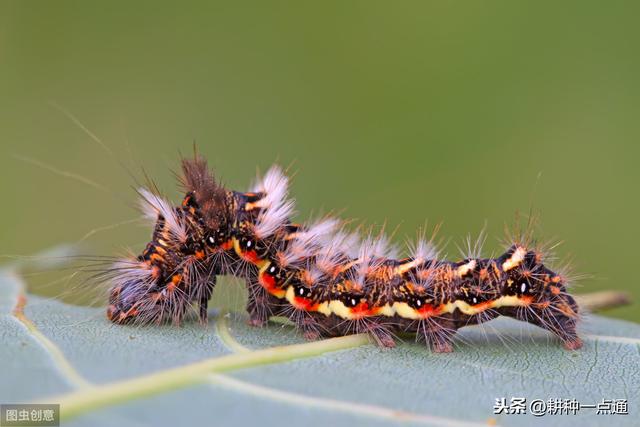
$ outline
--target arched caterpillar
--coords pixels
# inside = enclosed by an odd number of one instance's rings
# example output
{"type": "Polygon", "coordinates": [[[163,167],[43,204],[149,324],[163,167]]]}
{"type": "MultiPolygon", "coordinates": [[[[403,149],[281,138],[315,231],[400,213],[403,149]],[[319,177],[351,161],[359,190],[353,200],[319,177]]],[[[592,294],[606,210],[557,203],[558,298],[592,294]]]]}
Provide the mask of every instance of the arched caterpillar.
{"type": "Polygon", "coordinates": [[[203,157],[182,160],[182,182],[186,195],[178,208],[147,190],[140,190],[146,215],[156,221],[152,239],[139,257],[120,261],[106,273],[112,282],[107,317],[116,323],[180,322],[191,307],[197,304],[201,321],[206,321],[207,305],[218,275],[229,274],[245,278],[249,292],[248,310],[251,324],[261,326],[272,316],[287,316],[309,338],[369,332],[381,346],[392,347],[397,332],[411,332],[437,352],[452,352],[452,339],[457,329],[503,315],[534,324],[554,333],[570,351],[580,348],[583,343],[575,331],[580,312],[574,298],[567,293],[565,278],[544,266],[542,254],[523,238],[513,242],[504,254],[496,258],[469,257],[457,262],[439,260],[433,245],[420,239],[406,258],[397,259],[384,236],[369,236],[360,243],[357,236],[344,231],[336,219],[325,218],[308,225],[292,224],[293,203],[288,197],[288,180],[278,167],[271,168],[249,193],[226,190],[215,181],[203,157]]]}

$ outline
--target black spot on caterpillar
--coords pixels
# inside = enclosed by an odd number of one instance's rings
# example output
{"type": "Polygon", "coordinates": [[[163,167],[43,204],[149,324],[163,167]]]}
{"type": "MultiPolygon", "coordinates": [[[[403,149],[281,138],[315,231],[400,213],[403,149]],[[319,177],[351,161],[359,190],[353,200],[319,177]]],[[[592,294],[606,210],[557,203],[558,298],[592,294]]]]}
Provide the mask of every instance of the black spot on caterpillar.
{"type": "Polygon", "coordinates": [[[207,306],[218,275],[230,274],[245,279],[249,293],[247,307],[252,325],[261,326],[272,316],[286,316],[310,339],[354,333],[370,333],[380,346],[393,347],[397,332],[412,332],[436,352],[452,352],[452,339],[458,328],[488,321],[502,314],[539,326],[555,334],[567,349],[576,350],[583,344],[575,331],[580,312],[574,299],[567,291],[565,279],[544,265],[542,254],[525,239],[514,240],[504,254],[496,258],[481,258],[476,254],[458,262],[440,260],[432,244],[422,240],[416,243],[407,258],[399,259],[384,236],[368,236],[362,242],[357,235],[346,232],[335,218],[325,218],[304,226],[292,223],[293,203],[288,197],[288,180],[278,167],[271,168],[248,193],[227,190],[216,182],[204,158],[182,160],[182,184],[186,194],[180,206],[175,207],[161,197],[146,190],[140,190],[146,215],[156,221],[152,239],[139,257],[118,262],[105,274],[112,280],[107,317],[115,323],[158,323],[169,320],[179,324],[191,307],[198,306],[200,320],[206,322],[207,306]]]}

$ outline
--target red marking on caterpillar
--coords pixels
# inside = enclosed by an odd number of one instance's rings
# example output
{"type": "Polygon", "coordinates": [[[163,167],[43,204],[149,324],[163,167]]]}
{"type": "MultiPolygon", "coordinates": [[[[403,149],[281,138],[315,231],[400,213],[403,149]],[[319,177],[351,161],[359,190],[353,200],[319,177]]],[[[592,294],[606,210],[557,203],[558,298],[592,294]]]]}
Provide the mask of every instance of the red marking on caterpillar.
{"type": "Polygon", "coordinates": [[[178,207],[173,207],[161,197],[146,190],[140,190],[146,215],[156,221],[152,238],[140,256],[117,263],[107,274],[113,280],[106,317],[116,323],[180,322],[192,307],[198,306],[201,321],[206,321],[207,306],[218,275],[230,274],[246,279],[249,294],[248,309],[251,325],[262,325],[273,315],[286,315],[310,338],[362,332],[371,333],[380,345],[393,346],[396,332],[411,332],[437,352],[452,351],[452,338],[459,327],[489,321],[501,314],[539,326],[555,334],[568,349],[578,349],[582,344],[576,330],[580,312],[572,296],[567,293],[565,279],[544,265],[542,254],[525,239],[513,240],[506,252],[497,258],[480,258],[478,245],[470,246],[470,256],[458,262],[438,259],[437,252],[429,242],[421,240],[410,246],[408,256],[400,259],[385,236],[369,236],[360,243],[356,235],[345,232],[337,219],[325,218],[307,225],[294,224],[290,220],[294,207],[288,196],[288,180],[278,167],[271,168],[249,193],[227,190],[216,182],[202,157],[182,161],[182,185],[187,193],[178,207]]]}
{"type": "Polygon", "coordinates": [[[294,297],[294,301],[293,304],[295,308],[307,311],[316,311],[317,309],[318,304],[314,303],[311,299],[309,299],[302,297],[294,297]]]}
{"type": "Polygon", "coordinates": [[[241,252],[241,255],[245,260],[250,262],[256,264],[261,260],[255,251],[245,251],[241,252]]]}
{"type": "Polygon", "coordinates": [[[444,310],[442,306],[440,306],[437,308],[430,304],[424,304],[421,308],[417,310],[417,311],[421,318],[426,318],[438,315],[440,313],[444,310]]]}
{"type": "Polygon", "coordinates": [[[277,289],[276,282],[275,278],[269,274],[265,273],[261,273],[259,277],[260,284],[266,289],[271,292],[277,289]]]}
{"type": "Polygon", "coordinates": [[[279,287],[275,277],[267,273],[259,273],[258,280],[260,284],[268,293],[273,295],[279,298],[283,298],[285,293],[283,289],[279,287]]]}

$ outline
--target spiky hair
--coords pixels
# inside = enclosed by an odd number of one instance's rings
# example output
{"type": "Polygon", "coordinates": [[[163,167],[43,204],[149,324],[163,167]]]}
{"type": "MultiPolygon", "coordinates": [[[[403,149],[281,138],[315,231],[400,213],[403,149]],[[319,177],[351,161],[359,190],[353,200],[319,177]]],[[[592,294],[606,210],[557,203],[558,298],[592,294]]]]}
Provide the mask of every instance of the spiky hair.
{"type": "Polygon", "coordinates": [[[289,241],[285,249],[279,255],[279,261],[282,266],[298,265],[309,258],[316,255],[321,248],[326,244],[330,237],[339,224],[338,220],[334,218],[327,218],[318,221],[303,229],[295,233],[289,241]]]}
{"type": "Polygon", "coordinates": [[[162,197],[144,188],[137,189],[141,197],[140,202],[140,207],[146,218],[153,221],[163,219],[167,226],[171,236],[180,242],[184,242],[187,238],[187,230],[184,224],[180,219],[171,203],[162,197]]]}
{"type": "Polygon", "coordinates": [[[287,223],[294,212],[294,201],[288,198],[288,188],[289,180],[278,165],[273,165],[267,172],[252,188],[253,192],[264,194],[263,198],[255,205],[261,208],[256,222],[253,227],[254,234],[261,239],[272,235],[280,228],[287,223]]]}
{"type": "Polygon", "coordinates": [[[183,186],[186,191],[193,194],[198,205],[201,211],[206,225],[211,229],[217,229],[222,221],[228,217],[227,206],[225,202],[226,194],[226,190],[217,183],[209,169],[206,160],[197,153],[193,159],[182,159],[182,166],[183,175],[181,181],[183,186]]]}

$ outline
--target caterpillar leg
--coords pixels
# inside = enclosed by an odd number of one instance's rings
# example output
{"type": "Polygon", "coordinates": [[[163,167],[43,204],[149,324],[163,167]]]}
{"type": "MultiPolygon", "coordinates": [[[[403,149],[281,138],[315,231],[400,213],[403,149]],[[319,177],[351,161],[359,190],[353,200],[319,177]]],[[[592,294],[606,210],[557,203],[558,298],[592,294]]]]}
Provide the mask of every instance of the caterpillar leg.
{"type": "Polygon", "coordinates": [[[207,284],[199,300],[199,320],[201,324],[206,325],[208,322],[208,302],[210,298],[216,283],[216,277],[212,276],[210,280],[207,284]]]}
{"type": "Polygon", "coordinates": [[[317,320],[310,316],[306,316],[299,322],[301,323],[297,326],[303,331],[303,335],[306,340],[313,341],[320,339],[322,335],[320,328],[320,325],[317,320]]]}
{"type": "MultiPolygon", "coordinates": [[[[169,306],[169,310],[171,314],[171,323],[175,326],[181,326],[184,317],[190,304],[188,301],[179,301],[169,306]]],[[[159,317],[157,322],[162,323],[162,317],[159,317]]]]}
{"type": "Polygon", "coordinates": [[[255,327],[263,327],[268,321],[270,316],[268,315],[267,311],[262,302],[262,298],[256,298],[249,301],[246,308],[249,315],[248,325],[255,327]]]}
{"type": "Polygon", "coordinates": [[[393,334],[385,327],[373,327],[369,329],[369,332],[379,346],[385,348],[395,348],[396,344],[393,334]]]}
{"type": "Polygon", "coordinates": [[[433,342],[432,341],[431,347],[432,351],[436,353],[449,353],[453,352],[453,346],[451,341],[449,340],[437,340],[433,342]]]}
{"type": "Polygon", "coordinates": [[[379,317],[364,317],[363,318],[350,320],[336,319],[335,325],[332,325],[332,330],[336,331],[336,335],[365,334],[369,334],[375,341],[378,346],[385,348],[393,348],[396,344],[391,325],[382,321],[379,317]]]}
{"type": "Polygon", "coordinates": [[[257,278],[250,277],[246,279],[246,285],[248,293],[248,299],[246,309],[249,315],[248,325],[256,327],[263,327],[268,321],[272,314],[271,306],[271,301],[268,294],[261,285],[257,282],[257,278]]]}
{"type": "Polygon", "coordinates": [[[282,307],[281,314],[289,318],[289,320],[293,322],[297,329],[301,330],[305,339],[311,341],[317,340],[326,335],[327,328],[322,322],[323,319],[317,316],[316,313],[308,312],[304,310],[296,308],[292,306],[287,305],[282,307]]]}
{"type": "Polygon", "coordinates": [[[261,287],[252,297],[250,297],[246,307],[249,316],[248,325],[256,327],[264,327],[271,317],[286,315],[283,312],[283,304],[279,299],[269,294],[261,287]]]}
{"type": "Polygon", "coordinates": [[[436,353],[449,353],[453,352],[452,334],[444,333],[441,331],[436,331],[434,330],[431,334],[430,342],[429,342],[431,350],[436,353]]]}
{"type": "Polygon", "coordinates": [[[416,333],[416,337],[418,341],[423,341],[434,353],[448,353],[453,352],[453,338],[457,329],[454,321],[447,318],[427,318],[416,321],[409,330],[416,333]]]}

